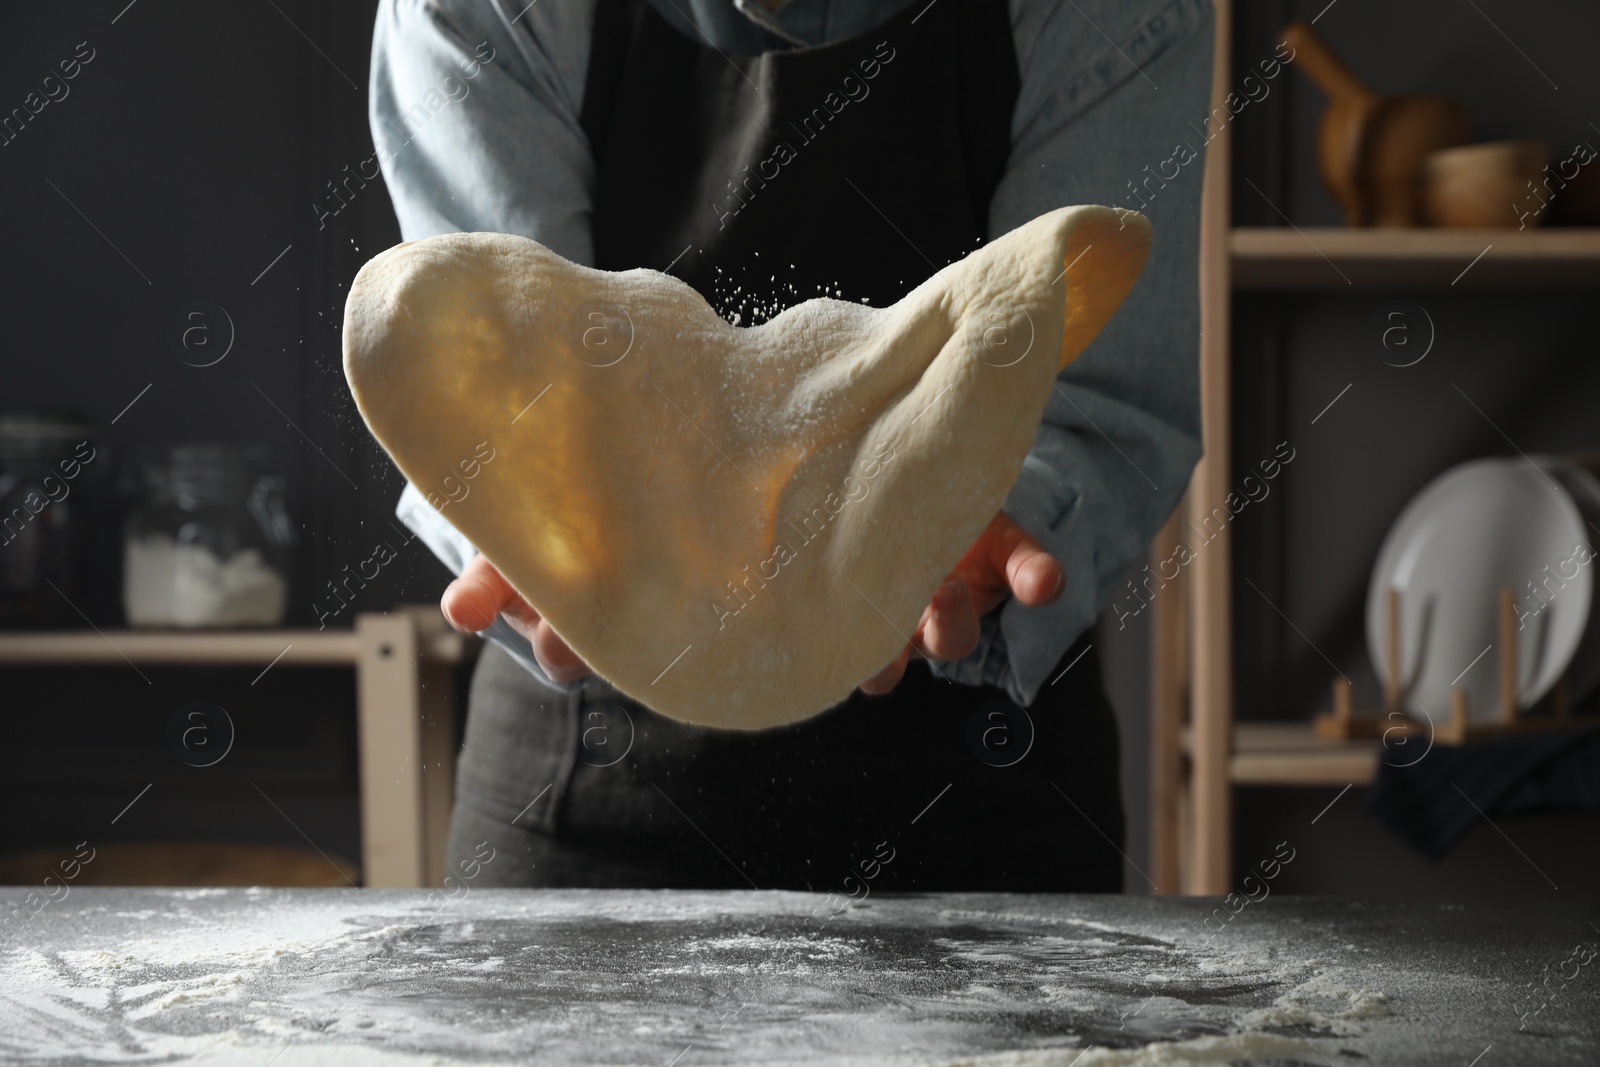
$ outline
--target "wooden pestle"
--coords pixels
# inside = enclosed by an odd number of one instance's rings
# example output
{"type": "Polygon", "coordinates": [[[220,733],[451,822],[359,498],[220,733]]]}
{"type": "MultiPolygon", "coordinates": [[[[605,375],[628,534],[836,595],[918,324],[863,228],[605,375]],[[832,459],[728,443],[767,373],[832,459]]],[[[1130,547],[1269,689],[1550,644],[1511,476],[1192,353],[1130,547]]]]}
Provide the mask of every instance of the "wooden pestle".
{"type": "Polygon", "coordinates": [[[1341,208],[1348,226],[1419,226],[1422,222],[1422,175],[1426,157],[1434,151],[1470,141],[1471,121],[1464,108],[1452,99],[1435,96],[1383,96],[1360,80],[1307,22],[1296,20],[1286,26],[1282,37],[1294,50],[1294,61],[1329,99],[1319,124],[1317,142],[1319,171],[1325,186],[1341,208]]]}

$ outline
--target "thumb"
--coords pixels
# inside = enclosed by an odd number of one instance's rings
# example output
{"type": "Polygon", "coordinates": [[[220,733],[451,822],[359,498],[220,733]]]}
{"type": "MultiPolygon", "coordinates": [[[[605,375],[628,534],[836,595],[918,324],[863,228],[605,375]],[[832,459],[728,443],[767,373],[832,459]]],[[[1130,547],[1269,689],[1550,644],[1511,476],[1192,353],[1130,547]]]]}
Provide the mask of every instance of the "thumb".
{"type": "Polygon", "coordinates": [[[988,611],[1008,595],[1031,607],[1053,602],[1064,589],[1065,577],[1059,562],[1031,535],[1002,510],[995,517],[957,569],[967,578],[977,596],[980,615],[988,611]]]}
{"type": "Polygon", "coordinates": [[[441,598],[441,611],[453,627],[474,634],[490,627],[499,613],[512,605],[520,603],[521,598],[504,578],[484,556],[474,556],[466,565],[461,575],[449,584],[441,598]]]}

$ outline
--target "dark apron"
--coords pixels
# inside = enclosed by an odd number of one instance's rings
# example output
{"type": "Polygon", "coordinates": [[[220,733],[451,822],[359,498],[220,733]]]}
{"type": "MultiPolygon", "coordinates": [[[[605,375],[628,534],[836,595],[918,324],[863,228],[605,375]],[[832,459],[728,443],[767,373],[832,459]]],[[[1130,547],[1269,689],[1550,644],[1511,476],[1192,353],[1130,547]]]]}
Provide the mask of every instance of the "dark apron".
{"type": "MultiPolygon", "coordinates": [[[[952,685],[915,660],[897,690],[883,698],[859,694],[807,722],[757,733],[709,730],[665,719],[595,678],[569,694],[546,687],[495,646],[487,648],[474,679],[450,845],[452,867],[496,850],[473,884],[813,889],[856,898],[880,890],[1118,891],[1123,883],[1117,733],[1088,634],[1071,648],[1032,707],[1022,710],[995,688],[952,685]]],[[[599,0],[581,119],[598,163],[593,222],[596,267],[671,269],[729,318],[747,326],[822,292],[883,307],[982,243],[989,205],[1007,159],[1018,74],[1005,0],[918,0],[871,32],[823,46],[729,56],[677,31],[643,0],[599,0]]]]}

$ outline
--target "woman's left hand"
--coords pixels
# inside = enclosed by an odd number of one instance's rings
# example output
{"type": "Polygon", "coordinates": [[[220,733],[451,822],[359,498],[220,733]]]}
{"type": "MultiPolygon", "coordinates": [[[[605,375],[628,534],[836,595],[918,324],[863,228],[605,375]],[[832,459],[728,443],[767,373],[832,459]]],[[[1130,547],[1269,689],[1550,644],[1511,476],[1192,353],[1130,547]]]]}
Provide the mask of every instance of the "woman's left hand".
{"type": "Polygon", "coordinates": [[[898,684],[913,654],[946,661],[964,658],[976,647],[980,632],[978,619],[1010,595],[1028,606],[1040,606],[1054,601],[1065,587],[1065,576],[1059,564],[1037,541],[1003,512],[999,512],[933,596],[908,644],[887,667],[858,686],[862,691],[873,695],[887,693],[898,684]]]}

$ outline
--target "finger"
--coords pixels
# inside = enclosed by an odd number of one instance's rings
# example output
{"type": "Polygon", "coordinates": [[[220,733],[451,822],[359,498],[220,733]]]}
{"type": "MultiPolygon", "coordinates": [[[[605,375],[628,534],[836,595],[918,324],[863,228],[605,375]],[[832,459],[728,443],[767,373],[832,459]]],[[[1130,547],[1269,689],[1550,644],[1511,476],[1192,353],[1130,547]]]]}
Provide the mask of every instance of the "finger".
{"type": "Polygon", "coordinates": [[[927,618],[918,635],[917,647],[924,655],[934,659],[955,660],[963,658],[976,648],[980,633],[978,616],[970,589],[960,577],[952,575],[939,588],[932,599],[927,618]]]}
{"type": "Polygon", "coordinates": [[[1020,547],[1007,564],[1007,580],[1017,600],[1030,606],[1038,606],[1053,603],[1065,589],[1065,574],[1058,561],[1040,546],[1020,547]]]}
{"type": "Polygon", "coordinates": [[[522,599],[485,557],[476,556],[467,563],[460,576],[450,583],[441,598],[441,611],[453,627],[466,632],[477,633],[491,626],[499,612],[522,599]]]}
{"type": "Polygon", "coordinates": [[[877,674],[861,683],[859,687],[863,692],[872,695],[880,695],[890,692],[902,678],[912,653],[911,645],[907,644],[893,661],[877,674]]]}
{"type": "Polygon", "coordinates": [[[1004,576],[1005,585],[1016,599],[1027,605],[1036,606],[1050,603],[1059,596],[1065,585],[1065,577],[1059,563],[1025,530],[1002,512],[997,518],[998,527],[992,546],[989,561],[997,573],[1004,576]]]}
{"type": "Polygon", "coordinates": [[[576,680],[591,673],[591,669],[560,637],[545,619],[541,618],[534,628],[530,641],[537,660],[551,681],[562,683],[576,680]]]}

